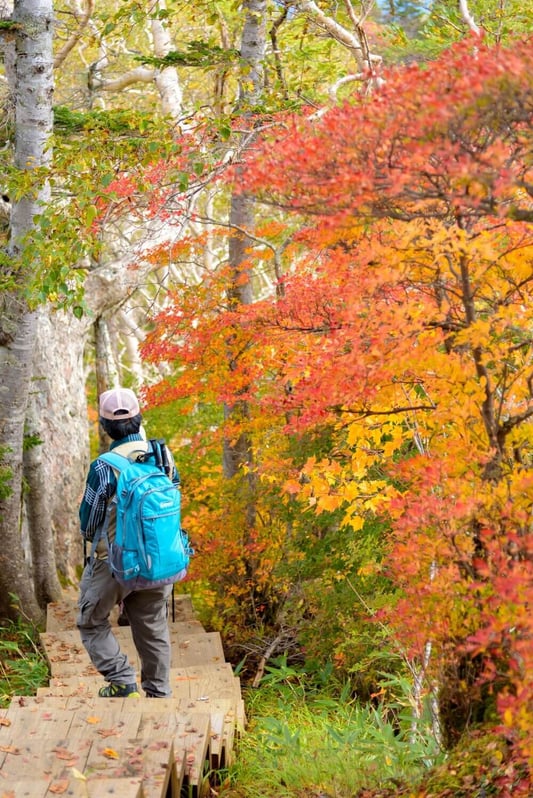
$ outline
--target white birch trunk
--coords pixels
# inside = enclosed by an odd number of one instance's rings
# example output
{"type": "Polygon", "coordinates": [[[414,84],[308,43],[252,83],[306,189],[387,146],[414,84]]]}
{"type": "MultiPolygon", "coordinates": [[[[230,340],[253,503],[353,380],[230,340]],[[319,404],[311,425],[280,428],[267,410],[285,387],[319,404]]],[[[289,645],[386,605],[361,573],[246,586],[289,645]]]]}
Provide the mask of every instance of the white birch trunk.
{"type": "MultiPolygon", "coordinates": [[[[246,66],[246,74],[240,82],[238,106],[245,114],[253,109],[260,99],[263,91],[264,75],[264,60],[266,48],[266,0],[249,0],[245,4],[246,14],[241,43],[241,57],[246,66]]],[[[250,304],[253,300],[251,273],[246,280],[241,279],[246,268],[247,250],[251,242],[245,231],[253,232],[254,223],[253,202],[248,196],[235,192],[231,198],[230,216],[229,221],[235,231],[229,240],[229,260],[233,276],[233,283],[230,289],[230,301],[239,304],[250,304]]],[[[236,442],[224,441],[223,454],[223,462],[224,474],[229,478],[235,477],[244,467],[247,480],[243,486],[247,528],[250,533],[255,528],[256,518],[255,493],[256,488],[253,464],[254,455],[251,441],[248,435],[242,433],[236,442]]],[[[245,419],[249,413],[249,407],[247,401],[240,401],[231,406],[224,406],[224,416],[229,419],[232,415],[245,419]]],[[[228,354],[231,369],[233,356],[230,342],[228,354]]],[[[253,571],[253,564],[248,567],[253,571]]]]}
{"type": "MultiPolygon", "coordinates": [[[[34,482],[43,506],[47,504],[48,524],[51,535],[50,548],[56,552],[54,564],[50,561],[50,568],[56,568],[65,579],[76,582],[77,578],[76,567],[82,563],[82,550],[77,511],[83,490],[89,457],[87,406],[85,391],[86,378],[84,356],[88,334],[92,327],[90,319],[77,320],[72,314],[50,311],[45,307],[40,309],[35,345],[34,368],[31,390],[31,406],[39,423],[37,434],[43,443],[39,450],[39,463],[33,463],[36,470],[34,482]]],[[[35,518],[35,506],[30,496],[27,520],[34,547],[43,547],[39,540],[44,519],[35,518]]]]}
{"type": "MultiPolygon", "coordinates": [[[[23,251],[24,239],[33,229],[34,220],[49,197],[48,185],[44,184],[13,202],[9,251],[19,282],[17,289],[4,293],[2,318],[0,324],[0,440],[3,447],[3,465],[7,470],[9,493],[0,500],[0,534],[3,556],[0,572],[0,617],[16,617],[9,594],[17,593],[24,615],[38,622],[42,615],[36,600],[21,535],[21,518],[24,427],[32,374],[34,347],[37,325],[37,314],[30,311],[24,298],[24,282],[32,277],[35,266],[31,261],[31,248],[23,251]]],[[[15,0],[12,20],[15,25],[12,45],[6,55],[6,70],[15,106],[15,166],[22,173],[46,166],[50,158],[50,152],[47,148],[52,128],[52,39],[53,17],[52,0],[15,0]]]]}
{"type": "MultiPolygon", "coordinates": [[[[181,114],[183,97],[177,71],[174,67],[167,67],[158,71],[155,76],[154,81],[160,96],[163,113],[175,121],[179,119],[181,114]]],[[[159,19],[151,19],[151,31],[155,55],[161,58],[167,55],[172,49],[172,44],[168,29],[159,19]]],[[[157,4],[158,9],[164,10],[167,5],[161,0],[157,4]]]]}

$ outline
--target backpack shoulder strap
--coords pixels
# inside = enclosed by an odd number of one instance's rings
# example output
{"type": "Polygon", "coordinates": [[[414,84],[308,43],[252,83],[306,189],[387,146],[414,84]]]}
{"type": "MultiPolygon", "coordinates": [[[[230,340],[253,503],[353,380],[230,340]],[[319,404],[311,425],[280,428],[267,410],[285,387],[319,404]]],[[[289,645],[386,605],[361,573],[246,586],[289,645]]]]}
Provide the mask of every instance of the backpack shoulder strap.
{"type": "Polygon", "coordinates": [[[130,463],[130,462],[127,456],[118,454],[114,452],[110,451],[100,455],[98,459],[102,460],[104,462],[108,465],[120,472],[126,468],[130,463]]]}
{"type": "Polygon", "coordinates": [[[150,449],[147,440],[129,441],[118,446],[112,450],[100,455],[98,459],[102,460],[116,470],[121,471],[125,469],[128,465],[138,459],[143,460],[147,453],[150,454],[150,449]]]}

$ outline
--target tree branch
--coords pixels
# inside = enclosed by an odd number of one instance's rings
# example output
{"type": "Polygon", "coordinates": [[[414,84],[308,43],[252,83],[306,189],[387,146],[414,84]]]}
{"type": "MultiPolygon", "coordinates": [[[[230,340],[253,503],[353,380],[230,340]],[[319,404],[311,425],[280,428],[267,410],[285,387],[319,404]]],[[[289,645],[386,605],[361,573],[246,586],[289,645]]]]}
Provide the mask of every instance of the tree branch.
{"type": "Polygon", "coordinates": [[[481,29],[478,27],[473,18],[468,7],[468,3],[467,0],[459,0],[459,6],[462,18],[472,32],[477,36],[481,36],[481,29]]]}
{"type": "Polygon", "coordinates": [[[94,77],[92,88],[108,91],[120,91],[138,82],[145,83],[153,82],[156,75],[156,70],[143,67],[138,67],[113,80],[94,77]]]}
{"type": "Polygon", "coordinates": [[[66,59],[70,52],[79,41],[85,28],[86,28],[91,19],[94,8],[94,0],[87,0],[86,10],[78,21],[78,29],[71,35],[63,46],[54,57],[53,65],[54,69],[58,68],[66,59]]]}
{"type": "Polygon", "coordinates": [[[411,412],[419,410],[435,410],[437,405],[431,404],[421,404],[402,407],[393,407],[385,410],[361,409],[352,409],[346,408],[340,405],[333,406],[333,409],[339,412],[356,415],[360,418],[366,418],[372,416],[385,416],[411,412]]]}
{"type": "Polygon", "coordinates": [[[368,66],[377,65],[381,64],[382,60],[381,56],[370,53],[366,54],[358,36],[353,34],[331,17],[326,14],[313,0],[296,0],[295,5],[302,11],[311,17],[314,21],[325,29],[329,34],[346,47],[353,53],[361,70],[368,66]],[[368,57],[368,64],[365,63],[368,57]]]}

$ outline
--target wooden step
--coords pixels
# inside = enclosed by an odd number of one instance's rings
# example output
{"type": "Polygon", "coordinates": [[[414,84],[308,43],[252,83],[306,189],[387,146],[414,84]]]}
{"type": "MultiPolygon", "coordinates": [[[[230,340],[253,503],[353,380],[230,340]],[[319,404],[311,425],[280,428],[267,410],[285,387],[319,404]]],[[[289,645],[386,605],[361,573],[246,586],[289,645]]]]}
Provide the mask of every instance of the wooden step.
{"type": "MultiPolygon", "coordinates": [[[[63,592],[62,599],[57,602],[49,603],[47,609],[46,632],[63,631],[76,628],[76,620],[78,613],[77,601],[79,592],[71,588],[63,592]]],[[[199,623],[196,618],[189,595],[180,595],[174,594],[174,601],[169,600],[169,624],[180,623],[199,623]]],[[[110,619],[113,625],[117,624],[119,611],[117,606],[113,611],[110,619]]]]}
{"type": "Polygon", "coordinates": [[[2,779],[0,789],[0,794],[1,798],[48,798],[49,795],[48,790],[50,783],[50,779],[27,779],[2,779]]]}
{"type": "Polygon", "coordinates": [[[1,747],[6,750],[0,762],[0,769],[5,779],[12,781],[24,780],[31,772],[37,780],[66,785],[73,779],[87,782],[104,778],[134,780],[138,790],[138,783],[142,782],[142,795],[146,798],[160,798],[165,795],[171,778],[182,787],[182,769],[181,760],[189,756],[178,737],[177,753],[174,749],[174,736],[163,735],[153,736],[150,740],[133,737],[111,741],[74,735],[71,731],[66,738],[35,737],[8,743],[1,747]]]}
{"type": "Polygon", "coordinates": [[[15,698],[3,715],[4,725],[0,727],[0,745],[6,744],[10,738],[29,739],[44,734],[49,737],[65,737],[70,734],[79,734],[90,729],[93,734],[105,738],[121,737],[127,729],[130,734],[134,729],[140,737],[162,730],[168,731],[176,722],[176,718],[193,720],[200,715],[208,715],[210,723],[209,764],[212,771],[224,767],[229,760],[237,723],[238,704],[232,699],[215,698],[198,700],[184,699],[179,700],[169,699],[154,700],[146,699],[100,699],[94,696],[84,699],[57,696],[27,697],[22,704],[15,698]]]}
{"type": "MultiPolygon", "coordinates": [[[[179,668],[170,668],[170,680],[173,691],[173,697],[177,697],[175,691],[179,693],[185,692],[185,697],[191,694],[190,682],[202,682],[203,685],[211,679],[213,683],[213,689],[236,683],[232,667],[227,661],[213,664],[205,664],[179,668]],[[185,691],[180,690],[183,682],[186,686],[185,691]]],[[[71,687],[76,693],[81,688],[87,687],[89,692],[94,692],[105,683],[102,676],[96,673],[85,676],[79,675],[51,676],[48,687],[39,688],[38,694],[42,695],[51,694],[67,694],[71,687]]],[[[237,679],[239,686],[239,696],[240,694],[240,683],[237,679]]],[[[198,692],[195,687],[194,692],[198,692]]]]}
{"type": "MultiPolygon", "coordinates": [[[[109,752],[130,748],[156,740],[172,741],[173,767],[178,768],[173,780],[185,775],[188,783],[199,784],[205,760],[212,761],[210,750],[213,737],[211,730],[211,718],[215,719],[217,735],[224,731],[225,713],[220,711],[175,706],[172,711],[153,708],[160,702],[148,699],[138,700],[101,701],[87,705],[69,709],[51,705],[48,698],[44,702],[28,704],[22,707],[17,702],[13,702],[6,716],[11,725],[0,727],[0,771],[5,778],[16,779],[20,774],[18,765],[31,766],[31,772],[59,778],[65,778],[67,766],[92,777],[94,769],[99,776],[104,772],[116,776],[112,766],[101,759],[102,751],[108,750],[108,759],[122,759],[109,752]]],[[[215,756],[220,757],[224,747],[223,742],[216,740],[215,756]]],[[[159,745],[146,750],[167,750],[166,746],[159,745]]],[[[145,786],[147,775],[139,773],[145,786]]],[[[136,775],[130,766],[128,773],[136,775]]]]}
{"type": "MultiPolygon", "coordinates": [[[[89,676],[97,674],[82,643],[78,630],[40,633],[40,637],[50,668],[51,676],[89,676]]],[[[171,652],[171,667],[176,668],[193,666],[199,663],[216,664],[224,662],[224,652],[219,632],[208,632],[192,628],[187,624],[185,629],[178,623],[178,628],[170,630],[171,652]]],[[[117,627],[113,631],[121,647],[135,669],[140,670],[140,662],[129,627],[117,627]]]]}

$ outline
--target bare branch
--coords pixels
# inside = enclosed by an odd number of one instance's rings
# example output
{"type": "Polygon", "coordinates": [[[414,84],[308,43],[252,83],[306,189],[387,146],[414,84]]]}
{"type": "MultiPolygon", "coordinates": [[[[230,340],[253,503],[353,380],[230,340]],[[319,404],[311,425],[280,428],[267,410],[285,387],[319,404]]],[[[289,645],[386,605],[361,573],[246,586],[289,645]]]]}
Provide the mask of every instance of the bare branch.
{"type": "Polygon", "coordinates": [[[146,83],[153,82],[156,76],[156,70],[143,67],[137,67],[124,74],[116,79],[110,80],[95,77],[93,88],[108,91],[120,91],[136,83],[146,83]]]}
{"type": "Polygon", "coordinates": [[[94,0],[87,0],[87,3],[85,11],[81,16],[78,22],[78,28],[69,38],[56,55],[53,62],[54,69],[58,68],[66,59],[71,51],[79,41],[85,29],[91,20],[94,9],[94,0]]]}
{"type": "Polygon", "coordinates": [[[481,36],[481,30],[475,22],[471,14],[469,9],[467,0],[459,0],[459,6],[462,18],[472,32],[477,36],[481,36]]]}
{"type": "MultiPolygon", "coordinates": [[[[380,65],[382,61],[381,56],[365,52],[359,36],[353,34],[346,28],[324,12],[313,0],[296,0],[295,4],[299,9],[307,14],[326,30],[332,36],[351,51],[354,55],[361,70],[368,66],[368,67],[380,65]],[[366,62],[368,57],[368,65],[366,62]]],[[[357,24],[358,33],[360,29],[360,23],[357,24]]]]}
{"type": "Polygon", "coordinates": [[[328,93],[330,97],[333,101],[337,101],[337,93],[340,87],[348,83],[353,82],[364,80],[366,77],[365,73],[359,72],[359,73],[347,75],[343,77],[338,80],[329,88],[328,93]]]}

